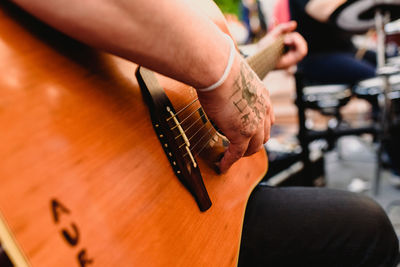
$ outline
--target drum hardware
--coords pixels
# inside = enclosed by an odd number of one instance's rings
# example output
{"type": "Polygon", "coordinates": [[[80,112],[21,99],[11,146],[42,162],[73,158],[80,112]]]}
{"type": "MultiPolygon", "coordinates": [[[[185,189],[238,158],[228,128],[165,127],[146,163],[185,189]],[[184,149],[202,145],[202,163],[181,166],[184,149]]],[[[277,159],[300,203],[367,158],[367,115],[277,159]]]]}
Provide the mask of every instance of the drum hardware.
{"type": "Polygon", "coordinates": [[[387,64],[396,66],[400,65],[400,56],[398,56],[389,58],[388,57],[387,64]]]}
{"type": "MultiPolygon", "coordinates": [[[[377,130],[377,138],[378,142],[377,159],[382,160],[382,145],[390,136],[389,130],[391,126],[398,125],[400,120],[396,117],[396,112],[398,112],[398,107],[395,111],[396,105],[394,104],[399,103],[400,97],[400,74],[393,74],[395,69],[391,68],[380,68],[377,72],[380,76],[362,81],[354,87],[353,91],[357,97],[364,99],[371,103],[375,102],[380,107],[381,111],[377,120],[378,125],[377,130]]],[[[374,191],[377,195],[378,191],[380,178],[380,171],[382,167],[382,162],[377,162],[381,165],[376,168],[374,187],[374,191]]]]}
{"type": "MultiPolygon", "coordinates": [[[[378,119],[378,126],[375,132],[378,143],[377,154],[377,165],[375,173],[375,179],[373,189],[374,194],[378,194],[381,175],[383,147],[383,143],[387,140],[389,136],[391,101],[390,96],[392,96],[393,88],[390,81],[391,76],[399,73],[399,70],[395,68],[389,68],[386,62],[386,40],[385,25],[392,21],[400,18],[400,0],[348,0],[333,12],[330,17],[330,21],[340,28],[346,31],[356,33],[365,32],[375,27],[377,35],[377,75],[382,79],[382,85],[377,89],[370,90],[367,94],[361,95],[372,100],[372,96],[368,95],[371,93],[376,97],[376,101],[380,109],[380,116],[378,119]]],[[[394,31],[388,27],[392,32],[394,31]]]]}
{"type": "Polygon", "coordinates": [[[389,11],[384,12],[378,8],[375,11],[375,24],[377,35],[377,75],[382,78],[382,93],[379,94],[377,100],[381,112],[379,120],[380,129],[377,133],[378,146],[377,151],[377,162],[374,183],[373,192],[376,196],[379,192],[379,189],[381,177],[381,172],[383,164],[382,160],[382,156],[384,148],[383,145],[390,137],[389,129],[391,125],[390,114],[392,109],[390,96],[393,91],[390,79],[391,76],[399,73],[399,69],[395,67],[386,65],[386,38],[385,25],[389,22],[388,18],[390,14],[389,11]]]}
{"type": "Polygon", "coordinates": [[[329,85],[311,86],[307,86],[303,88],[303,99],[306,106],[311,109],[318,110],[325,115],[329,115],[336,116],[339,108],[347,104],[350,99],[352,95],[350,88],[346,85],[340,84],[335,85],[329,85]]]}
{"type": "MultiPolygon", "coordinates": [[[[383,89],[382,89],[384,82],[383,78],[379,76],[373,78],[367,79],[360,82],[356,85],[353,88],[353,92],[357,97],[365,100],[369,102],[370,103],[377,103],[378,96],[383,93],[383,89]]],[[[391,85],[392,89],[391,93],[394,92],[400,91],[400,74],[395,74],[397,75],[390,75],[389,77],[389,81],[391,85]]]]}
{"type": "MultiPolygon", "coordinates": [[[[313,141],[319,139],[325,139],[328,143],[328,149],[333,148],[333,145],[339,137],[347,135],[359,135],[367,133],[373,134],[376,139],[379,134],[379,141],[382,141],[382,118],[378,123],[374,122],[365,127],[350,128],[344,127],[341,119],[340,108],[347,103],[351,96],[347,91],[342,89],[343,97],[339,94],[335,96],[331,94],[308,93],[304,85],[301,73],[295,73],[296,85],[296,104],[298,108],[299,128],[298,137],[302,150],[302,160],[306,168],[311,165],[309,158],[309,144],[313,141]],[[317,131],[307,128],[306,122],[305,109],[312,109],[320,111],[322,114],[335,116],[337,120],[333,125],[329,124],[327,129],[322,131],[317,131]]],[[[330,15],[330,21],[343,30],[354,33],[363,33],[375,27],[378,32],[378,65],[381,69],[385,64],[385,40],[383,25],[393,19],[400,18],[400,0],[348,0],[330,15]]],[[[380,91],[378,90],[373,94],[382,95],[388,100],[387,93],[381,94],[382,89],[385,92],[392,89],[388,89],[389,78],[387,75],[381,74],[384,86],[380,91]]],[[[378,192],[378,185],[380,178],[380,167],[381,163],[379,161],[375,177],[375,192],[378,192]]],[[[382,148],[379,148],[377,154],[382,153],[382,148]]],[[[392,75],[399,73],[397,70],[391,73],[392,75]]],[[[388,101],[383,100],[385,106],[388,101]]],[[[383,68],[384,72],[389,72],[383,68]]]]}
{"type": "Polygon", "coordinates": [[[332,22],[340,28],[348,32],[357,33],[364,33],[376,26],[376,19],[375,14],[376,10],[380,10],[379,12],[385,15],[387,20],[389,14],[392,20],[400,18],[400,1],[396,0],[347,0],[332,13],[329,19],[332,22]]]}
{"type": "MultiPolygon", "coordinates": [[[[301,155],[301,159],[304,165],[304,169],[308,170],[312,169],[313,163],[310,159],[310,151],[309,146],[311,142],[322,139],[326,141],[328,145],[326,150],[331,150],[334,146],[338,138],[347,135],[359,135],[367,133],[376,135],[377,129],[376,124],[369,125],[364,127],[350,128],[344,126],[340,112],[340,108],[344,106],[350,99],[352,94],[349,86],[341,84],[337,85],[304,86],[303,79],[301,73],[297,72],[295,75],[296,87],[296,99],[295,103],[298,108],[298,116],[299,126],[298,137],[302,150],[301,155]],[[326,130],[314,130],[307,127],[306,120],[306,109],[312,109],[320,111],[323,115],[331,115],[336,118],[336,122],[333,125],[330,121],[326,130]]],[[[305,172],[303,176],[307,177],[312,176],[312,174],[305,172]]]]}
{"type": "Polygon", "coordinates": [[[392,22],[387,23],[384,27],[384,29],[386,33],[387,36],[399,34],[400,32],[400,19],[399,19],[392,22]]]}
{"type": "Polygon", "coordinates": [[[387,51],[389,55],[394,55],[398,54],[399,50],[398,48],[400,45],[400,20],[395,20],[397,21],[391,22],[386,24],[384,28],[386,35],[386,42],[388,46],[388,50],[393,50],[391,51],[387,51]]]}

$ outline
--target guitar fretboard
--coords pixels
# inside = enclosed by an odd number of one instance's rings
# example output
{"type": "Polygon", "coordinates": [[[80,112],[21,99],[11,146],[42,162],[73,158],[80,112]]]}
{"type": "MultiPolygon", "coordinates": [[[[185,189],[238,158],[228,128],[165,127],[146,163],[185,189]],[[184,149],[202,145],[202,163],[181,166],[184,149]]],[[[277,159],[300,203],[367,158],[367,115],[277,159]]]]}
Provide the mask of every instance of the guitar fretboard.
{"type": "Polygon", "coordinates": [[[274,69],[277,63],[283,52],[284,47],[283,36],[280,36],[274,43],[253,55],[247,58],[246,61],[259,77],[261,80],[266,76],[268,72],[274,69]]]}

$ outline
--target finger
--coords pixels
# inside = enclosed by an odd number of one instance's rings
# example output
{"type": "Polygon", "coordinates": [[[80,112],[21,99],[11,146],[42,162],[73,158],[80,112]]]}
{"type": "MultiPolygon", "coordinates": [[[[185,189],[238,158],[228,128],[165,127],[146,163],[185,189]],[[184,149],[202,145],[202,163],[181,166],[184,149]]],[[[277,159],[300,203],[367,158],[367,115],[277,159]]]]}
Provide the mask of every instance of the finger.
{"type": "Polygon", "coordinates": [[[288,21],[290,22],[280,24],[276,27],[278,32],[281,33],[279,34],[293,32],[297,27],[297,22],[295,21],[288,21]]]}
{"type": "Polygon", "coordinates": [[[306,55],[308,50],[307,43],[304,39],[299,33],[295,32],[292,33],[288,34],[287,34],[284,39],[285,46],[286,45],[292,47],[292,51],[300,56],[304,56],[306,55]]]}
{"type": "Polygon", "coordinates": [[[275,124],[275,115],[273,106],[271,104],[269,112],[270,116],[270,124],[271,126],[275,124]]]}
{"type": "Polygon", "coordinates": [[[291,48],[287,53],[282,56],[277,65],[277,68],[286,68],[296,64],[307,54],[307,44],[303,38],[302,36],[297,33],[289,33],[285,38],[285,44],[291,47],[291,48]]]}
{"type": "Polygon", "coordinates": [[[267,35],[268,37],[268,35],[276,37],[282,35],[282,34],[291,32],[295,30],[297,26],[297,22],[293,21],[288,22],[279,24],[272,29],[267,35]]]}
{"type": "Polygon", "coordinates": [[[295,34],[297,33],[288,33],[290,34],[286,34],[284,38],[284,43],[289,49],[287,53],[285,54],[291,54],[289,53],[297,52],[302,45],[301,41],[303,41],[295,34]]]}
{"type": "Polygon", "coordinates": [[[304,38],[300,34],[296,32],[297,33],[293,33],[293,37],[295,45],[295,46],[303,58],[308,52],[308,47],[307,43],[304,38]]]}
{"type": "Polygon", "coordinates": [[[249,144],[245,153],[244,156],[249,156],[257,152],[263,147],[264,141],[264,135],[265,131],[264,124],[263,126],[259,128],[259,130],[256,135],[255,135],[250,139],[249,144]]]}
{"type": "Polygon", "coordinates": [[[249,141],[245,141],[239,144],[230,143],[227,150],[225,152],[223,157],[220,162],[220,170],[223,174],[224,173],[238,160],[243,156],[248,146],[249,141]]]}
{"type": "Polygon", "coordinates": [[[288,52],[288,53],[283,56],[282,56],[277,65],[277,68],[286,68],[292,66],[290,65],[294,65],[299,61],[297,60],[298,56],[296,56],[295,52],[288,52]]]}
{"type": "Polygon", "coordinates": [[[270,137],[271,121],[270,117],[271,116],[267,115],[266,120],[264,122],[264,138],[263,142],[264,144],[268,141],[270,137]]]}
{"type": "Polygon", "coordinates": [[[295,38],[293,38],[294,33],[290,33],[286,35],[285,34],[284,40],[284,44],[288,46],[294,46],[295,44],[295,38]]]}

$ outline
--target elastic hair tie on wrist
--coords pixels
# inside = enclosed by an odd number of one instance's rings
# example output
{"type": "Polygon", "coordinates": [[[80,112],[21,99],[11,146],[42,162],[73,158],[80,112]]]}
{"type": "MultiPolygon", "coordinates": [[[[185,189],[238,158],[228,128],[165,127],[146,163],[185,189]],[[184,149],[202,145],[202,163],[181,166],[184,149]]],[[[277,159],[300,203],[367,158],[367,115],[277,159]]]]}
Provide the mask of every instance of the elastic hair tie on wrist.
{"type": "Polygon", "coordinates": [[[230,48],[230,52],[228,62],[223,74],[219,80],[210,86],[205,88],[200,89],[196,89],[201,92],[205,92],[213,90],[223,84],[227,78],[233,65],[234,60],[235,56],[235,46],[233,41],[229,35],[225,34],[224,34],[227,38],[229,42],[230,48]]]}

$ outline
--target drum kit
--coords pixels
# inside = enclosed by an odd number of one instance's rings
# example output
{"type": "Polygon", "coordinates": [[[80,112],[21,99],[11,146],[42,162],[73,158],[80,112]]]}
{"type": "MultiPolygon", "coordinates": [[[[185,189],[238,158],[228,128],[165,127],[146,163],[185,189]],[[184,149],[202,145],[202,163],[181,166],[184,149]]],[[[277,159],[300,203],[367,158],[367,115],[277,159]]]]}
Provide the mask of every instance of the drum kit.
{"type": "MultiPolygon", "coordinates": [[[[400,0],[352,0],[347,1],[334,11],[330,17],[330,21],[343,30],[354,33],[364,33],[375,28],[377,40],[376,50],[377,54],[377,77],[362,81],[352,88],[353,93],[357,96],[367,100],[371,103],[377,102],[379,109],[379,116],[377,120],[377,135],[378,145],[377,158],[378,162],[375,176],[374,189],[374,194],[378,193],[381,175],[383,146],[389,140],[399,138],[396,136],[392,136],[392,127],[400,127],[400,57],[386,58],[387,46],[390,44],[400,48],[400,0]]],[[[400,151],[400,147],[395,148],[400,151]]]]}

